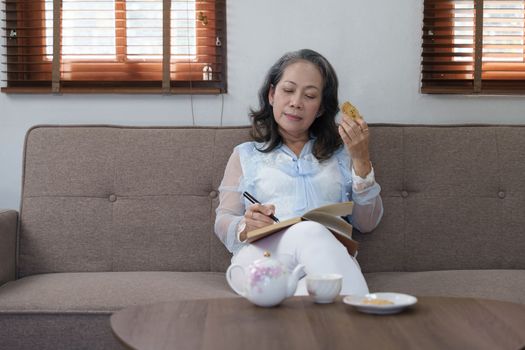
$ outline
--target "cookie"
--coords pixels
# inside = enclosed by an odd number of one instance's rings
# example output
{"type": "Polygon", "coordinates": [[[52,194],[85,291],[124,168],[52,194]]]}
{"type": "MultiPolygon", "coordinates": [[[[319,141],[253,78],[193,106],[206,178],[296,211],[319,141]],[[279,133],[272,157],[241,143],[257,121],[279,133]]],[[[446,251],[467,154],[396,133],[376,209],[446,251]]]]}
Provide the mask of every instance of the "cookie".
{"type": "Polygon", "coordinates": [[[350,117],[355,120],[356,119],[360,119],[361,117],[358,110],[349,102],[347,101],[343,103],[341,107],[341,111],[346,115],[350,117]]]}

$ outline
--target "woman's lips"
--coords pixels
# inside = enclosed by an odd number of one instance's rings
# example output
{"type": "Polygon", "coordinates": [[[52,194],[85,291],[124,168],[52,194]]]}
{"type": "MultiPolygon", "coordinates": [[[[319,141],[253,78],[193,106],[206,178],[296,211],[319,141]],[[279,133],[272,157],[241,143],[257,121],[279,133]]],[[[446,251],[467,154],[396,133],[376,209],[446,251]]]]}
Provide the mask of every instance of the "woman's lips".
{"type": "Polygon", "coordinates": [[[296,115],[292,114],[284,113],[285,117],[290,120],[295,121],[300,121],[302,118],[296,115]]]}

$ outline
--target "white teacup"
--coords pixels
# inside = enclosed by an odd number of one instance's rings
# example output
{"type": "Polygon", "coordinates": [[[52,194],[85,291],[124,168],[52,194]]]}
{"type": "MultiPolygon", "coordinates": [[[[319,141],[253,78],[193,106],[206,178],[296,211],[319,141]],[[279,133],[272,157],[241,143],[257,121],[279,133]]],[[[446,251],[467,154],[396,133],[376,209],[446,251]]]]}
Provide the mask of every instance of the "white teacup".
{"type": "Polygon", "coordinates": [[[321,274],[317,275],[306,275],[306,285],[309,295],[311,295],[316,303],[332,303],[339,294],[341,290],[342,286],[342,281],[343,277],[339,274],[321,274]]]}

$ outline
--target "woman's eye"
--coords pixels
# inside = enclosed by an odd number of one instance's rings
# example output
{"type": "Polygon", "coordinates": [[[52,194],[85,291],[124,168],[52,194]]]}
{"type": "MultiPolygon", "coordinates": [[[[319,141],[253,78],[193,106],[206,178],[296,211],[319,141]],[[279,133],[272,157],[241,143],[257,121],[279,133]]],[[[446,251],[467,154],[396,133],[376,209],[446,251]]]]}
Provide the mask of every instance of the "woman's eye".
{"type": "Polygon", "coordinates": [[[313,95],[307,95],[305,96],[309,99],[314,99],[317,97],[313,95]]]}
{"type": "Polygon", "coordinates": [[[283,89],[284,92],[288,93],[292,93],[294,91],[290,89],[283,89]]]}

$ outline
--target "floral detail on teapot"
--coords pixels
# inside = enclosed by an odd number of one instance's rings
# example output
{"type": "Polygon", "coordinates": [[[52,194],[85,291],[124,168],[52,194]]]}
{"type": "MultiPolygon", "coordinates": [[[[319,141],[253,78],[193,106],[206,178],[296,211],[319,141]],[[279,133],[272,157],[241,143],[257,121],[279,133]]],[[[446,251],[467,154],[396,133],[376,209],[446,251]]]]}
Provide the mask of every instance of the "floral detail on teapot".
{"type": "Polygon", "coordinates": [[[285,264],[278,259],[272,258],[270,252],[264,252],[264,257],[254,261],[246,268],[238,264],[233,264],[227,269],[226,274],[227,281],[234,291],[256,305],[264,307],[271,307],[280,304],[284,299],[293,295],[297,287],[297,283],[303,274],[304,266],[299,263],[290,274],[285,264]],[[237,284],[233,282],[232,271],[238,270],[237,284]]]}
{"type": "Polygon", "coordinates": [[[263,292],[262,287],[266,285],[272,281],[281,277],[285,273],[284,269],[282,265],[269,266],[251,265],[249,272],[249,281],[251,289],[256,289],[259,293],[263,292]]]}

